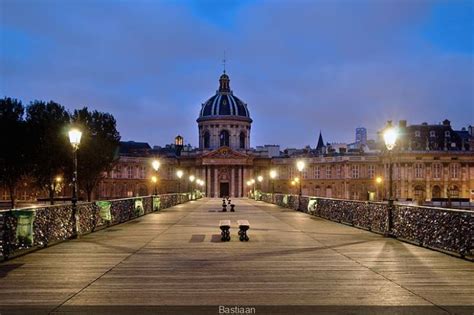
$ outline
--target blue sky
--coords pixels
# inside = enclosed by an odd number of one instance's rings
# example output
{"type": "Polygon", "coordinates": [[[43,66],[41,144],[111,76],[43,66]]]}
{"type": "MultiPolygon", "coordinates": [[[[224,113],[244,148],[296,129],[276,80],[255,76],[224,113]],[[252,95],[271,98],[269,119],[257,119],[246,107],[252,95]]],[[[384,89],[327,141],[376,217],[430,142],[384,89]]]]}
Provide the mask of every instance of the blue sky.
{"type": "Polygon", "coordinates": [[[153,145],[169,144],[177,133],[183,135],[187,143],[197,145],[197,117],[201,104],[215,93],[222,70],[223,52],[227,55],[227,69],[235,95],[247,102],[254,122],[252,132],[252,145],[277,144],[287,147],[315,146],[320,129],[326,142],[353,142],[355,127],[366,126],[371,136],[389,119],[407,119],[409,123],[437,123],[448,117],[456,128],[474,124],[473,1],[468,1],[384,0],[302,1],[171,1],[47,0],[21,1],[1,0],[0,7],[0,95],[20,98],[25,103],[37,99],[58,101],[70,109],[86,106],[115,114],[123,140],[146,141],[153,145]]]}

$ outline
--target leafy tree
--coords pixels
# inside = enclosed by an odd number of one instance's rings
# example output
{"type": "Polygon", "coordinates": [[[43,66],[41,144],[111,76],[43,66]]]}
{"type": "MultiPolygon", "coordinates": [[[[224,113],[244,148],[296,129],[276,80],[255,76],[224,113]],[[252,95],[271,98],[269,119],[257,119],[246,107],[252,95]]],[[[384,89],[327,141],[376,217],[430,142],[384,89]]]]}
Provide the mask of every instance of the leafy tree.
{"type": "Polygon", "coordinates": [[[15,193],[17,185],[22,176],[27,172],[29,161],[29,154],[28,150],[30,147],[28,144],[29,139],[23,118],[24,112],[24,107],[20,101],[7,97],[0,100],[0,183],[4,185],[9,191],[11,203],[11,207],[14,208],[16,199],[15,193]]]}
{"type": "Polygon", "coordinates": [[[50,203],[54,204],[55,187],[56,189],[55,179],[58,175],[63,174],[68,165],[72,164],[71,151],[71,146],[69,142],[67,134],[70,123],[70,115],[63,106],[52,101],[47,103],[40,101],[33,101],[27,108],[26,122],[31,133],[32,143],[32,147],[34,154],[32,159],[33,165],[31,173],[39,186],[48,191],[49,195],[50,203]]]}
{"type": "Polygon", "coordinates": [[[118,151],[120,136],[116,128],[116,120],[111,114],[94,111],[89,111],[87,106],[79,110],[75,110],[72,119],[73,123],[78,126],[83,132],[80,146],[77,152],[78,156],[78,184],[86,191],[88,201],[91,201],[92,192],[103,177],[103,173],[111,170],[118,158],[118,151]]]}

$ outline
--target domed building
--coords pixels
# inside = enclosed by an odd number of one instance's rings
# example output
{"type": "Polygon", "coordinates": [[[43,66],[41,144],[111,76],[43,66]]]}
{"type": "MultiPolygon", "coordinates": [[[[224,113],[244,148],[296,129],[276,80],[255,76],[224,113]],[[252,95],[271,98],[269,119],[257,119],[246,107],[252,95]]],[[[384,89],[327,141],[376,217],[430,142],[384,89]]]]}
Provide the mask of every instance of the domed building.
{"type": "Polygon", "coordinates": [[[200,111],[199,118],[197,119],[199,131],[199,148],[202,150],[214,150],[221,147],[228,147],[234,150],[242,151],[250,149],[250,133],[252,120],[247,105],[242,100],[235,96],[230,88],[230,80],[228,75],[224,72],[220,77],[219,82],[219,88],[213,96],[203,103],[200,111]]]}
{"type": "Polygon", "coordinates": [[[219,79],[219,88],[214,95],[201,105],[201,109],[197,120],[199,136],[199,149],[201,153],[197,160],[197,172],[205,181],[206,185],[205,189],[208,196],[217,197],[227,196],[234,197],[242,197],[245,191],[244,182],[253,175],[253,157],[250,153],[250,136],[252,120],[246,103],[236,96],[230,88],[230,77],[224,72],[219,79]]]}

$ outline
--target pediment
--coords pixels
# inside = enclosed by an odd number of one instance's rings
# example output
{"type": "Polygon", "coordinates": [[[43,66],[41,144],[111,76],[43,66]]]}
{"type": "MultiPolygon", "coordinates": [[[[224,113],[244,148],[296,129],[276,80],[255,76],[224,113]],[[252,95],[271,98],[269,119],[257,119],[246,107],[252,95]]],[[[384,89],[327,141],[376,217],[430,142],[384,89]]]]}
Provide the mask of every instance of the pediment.
{"type": "Polygon", "coordinates": [[[250,157],[246,154],[245,154],[235,151],[228,147],[225,146],[208,153],[207,153],[202,156],[203,159],[246,159],[250,157]]]}

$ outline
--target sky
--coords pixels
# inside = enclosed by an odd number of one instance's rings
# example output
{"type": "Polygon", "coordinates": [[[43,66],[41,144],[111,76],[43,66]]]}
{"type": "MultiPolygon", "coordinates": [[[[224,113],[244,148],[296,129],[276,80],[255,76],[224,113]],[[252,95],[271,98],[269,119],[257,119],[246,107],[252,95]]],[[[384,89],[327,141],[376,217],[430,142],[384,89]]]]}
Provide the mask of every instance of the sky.
{"type": "Polygon", "coordinates": [[[234,94],[247,103],[253,121],[250,145],[280,144],[282,148],[310,146],[315,148],[320,130],[326,142],[354,142],[356,127],[366,127],[371,138],[389,120],[406,119],[409,124],[438,123],[448,117],[455,129],[474,124],[474,1],[382,0],[343,0],[339,1],[279,0],[268,1],[232,0],[170,1],[132,0],[124,1],[102,0],[0,0],[0,96],[16,97],[26,104],[36,99],[57,101],[71,110],[85,106],[114,114],[123,140],[144,141],[156,146],[171,143],[177,134],[183,135],[186,143],[197,145],[197,118],[202,104],[216,92],[225,50],[226,68],[234,94]]]}

